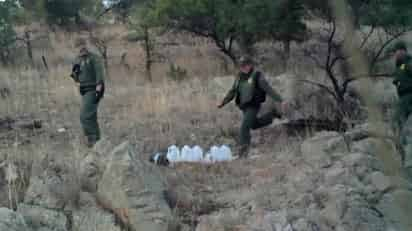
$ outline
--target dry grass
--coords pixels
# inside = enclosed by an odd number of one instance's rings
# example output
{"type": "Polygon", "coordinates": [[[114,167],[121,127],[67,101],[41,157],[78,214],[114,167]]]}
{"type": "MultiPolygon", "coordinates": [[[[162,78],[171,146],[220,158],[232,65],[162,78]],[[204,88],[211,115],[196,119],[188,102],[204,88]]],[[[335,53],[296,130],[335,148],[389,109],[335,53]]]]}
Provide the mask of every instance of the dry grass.
{"type": "MultiPolygon", "coordinates": [[[[213,145],[227,144],[234,147],[240,121],[240,113],[233,104],[220,111],[216,107],[232,83],[232,77],[214,78],[218,76],[224,76],[227,70],[217,50],[209,44],[180,45],[162,50],[168,61],[154,65],[154,82],[148,84],[142,70],[144,60],[142,51],[138,44],[126,43],[120,39],[125,32],[117,27],[118,39],[111,41],[109,53],[109,70],[106,95],[100,106],[99,120],[104,136],[116,144],[128,139],[137,145],[138,152],[146,157],[173,144],[182,145],[200,145],[205,149],[213,145]],[[169,79],[166,74],[171,63],[179,65],[188,71],[188,79],[181,82],[176,82],[169,79]],[[126,50],[128,68],[120,62],[120,58],[126,50]]],[[[23,173],[37,175],[43,171],[42,161],[51,157],[57,157],[67,161],[75,171],[79,169],[81,156],[84,151],[81,144],[82,134],[79,122],[79,110],[80,98],[77,87],[69,77],[71,61],[76,54],[72,47],[76,35],[60,32],[51,34],[49,42],[45,48],[35,50],[37,60],[40,54],[46,56],[50,66],[48,73],[39,62],[35,68],[2,69],[0,87],[8,87],[12,93],[9,97],[0,100],[0,118],[8,116],[14,118],[25,116],[43,120],[43,129],[34,132],[23,130],[7,132],[5,136],[1,135],[1,152],[7,160],[21,166],[23,173]],[[65,128],[66,132],[62,133],[56,132],[60,128],[65,128]],[[21,162],[30,163],[22,166],[21,162]]],[[[288,138],[278,129],[270,127],[254,132],[252,155],[258,158],[211,166],[195,165],[181,165],[172,170],[176,178],[170,177],[170,182],[187,186],[201,198],[212,198],[222,193],[248,188],[257,198],[260,206],[270,206],[270,198],[274,181],[284,181],[284,174],[276,170],[281,166],[274,165],[275,162],[292,161],[293,156],[282,155],[278,153],[294,153],[301,140],[288,138]],[[280,155],[287,160],[279,160],[280,155]]],[[[288,70],[292,73],[302,73],[303,67],[310,77],[318,72],[305,69],[309,65],[294,65],[288,70]]],[[[235,215],[222,218],[233,228],[242,218],[235,215]]],[[[24,191],[28,183],[26,178],[12,187],[13,192],[24,191]]],[[[264,64],[275,69],[281,68],[279,62],[270,60],[277,65],[264,64]]],[[[8,200],[22,201],[22,194],[8,200]]],[[[92,226],[99,227],[98,221],[91,219],[92,226]]],[[[283,91],[292,98],[295,92],[283,91]]],[[[200,200],[197,210],[202,208],[204,202],[200,200]]],[[[293,59],[291,63],[301,61],[293,59]]]]}

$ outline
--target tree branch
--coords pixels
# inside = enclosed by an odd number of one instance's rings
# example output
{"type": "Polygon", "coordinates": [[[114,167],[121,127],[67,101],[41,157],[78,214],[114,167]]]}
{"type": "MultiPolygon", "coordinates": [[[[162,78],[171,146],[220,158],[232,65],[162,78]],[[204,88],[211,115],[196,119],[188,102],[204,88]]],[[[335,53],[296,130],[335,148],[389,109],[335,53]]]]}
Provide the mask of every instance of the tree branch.
{"type": "Polygon", "coordinates": [[[330,69],[334,69],[333,68],[336,64],[338,61],[343,61],[348,57],[341,56],[337,56],[331,61],[330,65],[330,69]]]}
{"type": "Polygon", "coordinates": [[[336,22],[334,21],[332,21],[332,30],[328,39],[328,46],[327,57],[325,66],[328,67],[329,65],[332,53],[332,45],[333,39],[335,35],[336,31],[336,22]]]}
{"type": "Polygon", "coordinates": [[[375,29],[375,28],[374,24],[371,28],[371,29],[367,35],[366,35],[361,43],[360,48],[361,49],[364,47],[373,33],[375,29]]]}
{"type": "Polygon", "coordinates": [[[118,2],[105,9],[104,11],[97,15],[97,19],[98,19],[109,12],[113,10],[119,6],[121,5],[121,1],[118,2]]]}
{"type": "Polygon", "coordinates": [[[370,68],[374,67],[376,64],[379,58],[387,46],[392,42],[397,39],[401,36],[407,31],[405,30],[401,30],[401,31],[396,33],[390,38],[385,41],[387,42],[384,42],[378,51],[375,55],[370,63],[370,68]]]}
{"type": "Polygon", "coordinates": [[[333,42],[334,37],[336,33],[337,28],[336,23],[333,19],[332,22],[332,30],[328,40],[328,52],[326,61],[325,65],[325,69],[328,77],[332,83],[334,90],[336,93],[337,100],[339,103],[342,99],[341,92],[338,81],[335,77],[335,75],[333,72],[333,65],[337,62],[331,63],[331,59],[334,45],[333,42]]]}
{"type": "Polygon", "coordinates": [[[338,99],[336,94],[326,85],[316,82],[308,80],[298,80],[298,81],[312,85],[313,85],[325,90],[337,100],[338,99]]]}
{"type": "Polygon", "coordinates": [[[321,63],[321,62],[316,56],[311,53],[314,53],[309,50],[305,49],[303,50],[304,56],[305,57],[310,58],[315,64],[318,68],[322,69],[326,69],[325,68],[321,63]]]}
{"type": "Polygon", "coordinates": [[[355,78],[350,78],[346,80],[345,80],[342,85],[342,94],[345,94],[350,83],[356,80],[355,78]]]}

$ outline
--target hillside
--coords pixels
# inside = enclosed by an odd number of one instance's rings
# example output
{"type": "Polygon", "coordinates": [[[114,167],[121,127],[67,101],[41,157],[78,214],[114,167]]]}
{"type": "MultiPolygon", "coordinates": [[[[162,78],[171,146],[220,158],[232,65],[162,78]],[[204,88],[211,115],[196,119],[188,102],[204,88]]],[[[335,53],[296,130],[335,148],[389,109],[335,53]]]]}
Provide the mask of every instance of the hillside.
{"type": "MultiPolygon", "coordinates": [[[[258,230],[273,231],[368,231],[411,230],[412,224],[408,216],[412,210],[412,187],[401,171],[401,157],[395,144],[388,116],[377,126],[385,132],[374,131],[375,123],[361,117],[350,121],[351,127],[342,132],[322,131],[303,126],[293,131],[281,121],[253,133],[252,149],[249,158],[211,165],[183,164],[167,167],[156,166],[148,162],[150,155],[163,150],[170,145],[199,145],[206,149],[214,145],[227,144],[234,150],[241,116],[234,103],[220,111],[215,107],[232,84],[235,70],[229,60],[209,41],[180,34],[165,35],[158,41],[171,43],[161,48],[162,59],[154,64],[151,83],[144,72],[144,53],[139,43],[128,42],[125,38],[127,31],[122,27],[106,27],[101,33],[110,33],[107,85],[107,91],[99,110],[99,120],[104,138],[92,149],[85,148],[79,121],[80,99],[77,87],[69,77],[72,62],[77,52],[73,46],[77,34],[60,31],[49,32],[49,40],[39,40],[34,46],[34,64],[20,63],[0,69],[0,229],[18,231],[153,230],[240,231],[258,230]],[[186,71],[171,74],[171,65],[177,65],[186,71]],[[42,55],[47,60],[48,71],[42,60],[42,55]]],[[[301,80],[311,79],[326,83],[323,70],[316,68],[303,53],[303,48],[312,45],[312,41],[291,47],[291,57],[287,62],[278,55],[281,49],[279,44],[259,43],[259,68],[264,70],[273,87],[295,105],[286,115],[288,119],[333,118],[333,99],[317,87],[302,84],[301,80]]],[[[376,94],[383,113],[395,101],[396,94],[390,80],[374,81],[369,93],[376,94]]],[[[268,100],[263,110],[277,105],[268,100]]],[[[352,99],[355,106],[364,106],[360,100],[352,99]]],[[[352,91],[357,92],[361,86],[355,83],[352,91]]]]}

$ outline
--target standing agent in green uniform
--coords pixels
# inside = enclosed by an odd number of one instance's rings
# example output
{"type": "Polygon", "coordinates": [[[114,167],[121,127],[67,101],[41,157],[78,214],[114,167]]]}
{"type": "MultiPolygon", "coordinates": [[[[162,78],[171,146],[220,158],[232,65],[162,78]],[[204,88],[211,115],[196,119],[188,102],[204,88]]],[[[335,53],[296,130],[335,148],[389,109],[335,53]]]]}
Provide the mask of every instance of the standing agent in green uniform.
{"type": "Polygon", "coordinates": [[[73,66],[71,76],[75,82],[79,84],[79,88],[82,99],[82,102],[80,114],[80,120],[84,134],[87,139],[87,146],[92,147],[101,137],[97,114],[98,112],[98,106],[100,101],[104,95],[104,68],[100,57],[89,50],[86,39],[81,38],[76,41],[76,48],[79,49],[79,54],[73,66]]]}
{"type": "MultiPolygon", "coordinates": [[[[273,89],[266,80],[261,72],[255,69],[253,61],[250,57],[241,57],[239,63],[240,71],[232,87],[222,102],[218,104],[218,108],[221,108],[230,102],[235,99],[236,104],[243,113],[243,118],[240,129],[239,146],[240,144],[239,155],[241,157],[247,157],[251,141],[251,130],[258,129],[269,125],[273,122],[274,118],[281,118],[281,114],[275,109],[259,117],[258,116],[262,103],[265,101],[267,94],[276,102],[282,102],[281,96],[275,91],[273,89]]],[[[282,103],[283,108],[286,104],[282,103]]]]}
{"type": "Polygon", "coordinates": [[[396,69],[394,81],[393,82],[397,89],[399,100],[395,112],[395,123],[401,131],[401,144],[405,155],[404,158],[404,166],[411,181],[412,181],[412,113],[412,56],[408,54],[406,45],[404,41],[399,41],[394,45],[395,61],[396,69]]]}

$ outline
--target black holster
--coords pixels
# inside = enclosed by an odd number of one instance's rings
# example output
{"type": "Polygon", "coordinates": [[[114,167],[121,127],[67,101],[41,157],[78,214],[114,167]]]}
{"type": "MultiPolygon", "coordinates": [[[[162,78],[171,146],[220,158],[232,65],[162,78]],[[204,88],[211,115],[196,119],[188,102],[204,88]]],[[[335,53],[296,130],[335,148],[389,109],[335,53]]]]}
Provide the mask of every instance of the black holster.
{"type": "Polygon", "coordinates": [[[80,86],[79,90],[81,95],[83,96],[84,95],[88,92],[93,91],[97,90],[96,89],[96,86],[80,86]]]}

